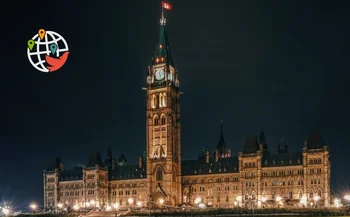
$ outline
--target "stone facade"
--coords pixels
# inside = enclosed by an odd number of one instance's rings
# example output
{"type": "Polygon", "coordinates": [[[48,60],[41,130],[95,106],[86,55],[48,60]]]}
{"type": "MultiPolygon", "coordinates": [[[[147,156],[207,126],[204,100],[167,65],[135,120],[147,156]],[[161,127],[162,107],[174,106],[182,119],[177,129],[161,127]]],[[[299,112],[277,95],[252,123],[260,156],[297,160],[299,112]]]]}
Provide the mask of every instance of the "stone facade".
{"type": "Polygon", "coordinates": [[[183,204],[194,204],[203,203],[208,206],[228,208],[236,206],[248,206],[256,204],[260,206],[282,206],[300,204],[307,206],[329,206],[330,200],[330,161],[328,147],[324,145],[320,134],[314,134],[307,140],[300,152],[290,152],[283,142],[276,153],[271,152],[268,148],[263,131],[258,137],[248,137],[243,147],[243,151],[234,157],[224,141],[223,123],[218,144],[214,150],[204,150],[197,160],[181,160],[181,146],[180,103],[179,78],[172,59],[166,28],[166,20],[162,16],[155,54],[148,72],[146,94],[147,98],[146,115],[146,151],[139,159],[138,164],[132,165],[128,164],[124,155],[121,155],[118,161],[113,158],[111,149],[107,151],[106,159],[102,161],[101,154],[95,153],[90,156],[87,164],[72,170],[65,170],[62,162],[59,157],[44,172],[44,209],[68,208],[73,206],[86,208],[97,207],[108,209],[113,207],[124,208],[134,206],[175,206],[183,204]]]}
{"type": "Polygon", "coordinates": [[[289,152],[287,148],[279,149],[277,153],[270,153],[265,143],[259,143],[254,139],[247,139],[245,146],[255,146],[256,150],[247,150],[238,154],[238,157],[221,158],[215,154],[216,156],[212,158],[208,156],[204,159],[186,163],[185,161],[182,168],[186,167],[190,170],[182,174],[183,180],[183,198],[184,202],[195,203],[196,198],[200,198],[203,203],[217,207],[227,208],[237,206],[249,206],[253,204],[266,207],[285,206],[330,206],[330,163],[328,147],[322,144],[321,137],[316,136],[309,142],[316,142],[318,146],[312,147],[306,142],[302,152],[289,152]],[[186,164],[192,165],[188,168],[186,164]]]}

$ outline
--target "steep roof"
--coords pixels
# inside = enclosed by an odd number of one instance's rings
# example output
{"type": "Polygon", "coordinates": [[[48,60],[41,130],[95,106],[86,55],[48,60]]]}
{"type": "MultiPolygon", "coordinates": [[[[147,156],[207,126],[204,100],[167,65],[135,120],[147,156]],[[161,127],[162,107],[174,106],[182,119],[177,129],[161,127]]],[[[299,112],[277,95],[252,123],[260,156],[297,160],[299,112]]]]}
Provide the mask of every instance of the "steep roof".
{"type": "Polygon", "coordinates": [[[233,173],[238,172],[238,158],[236,157],[229,157],[227,158],[219,158],[218,162],[215,162],[215,159],[211,158],[210,157],[209,163],[206,163],[205,159],[189,160],[184,160],[180,163],[182,163],[182,174],[183,176],[190,175],[197,175],[214,174],[233,173]]]}
{"type": "Polygon", "coordinates": [[[46,171],[55,171],[55,169],[60,169],[60,165],[62,162],[61,158],[60,157],[56,157],[49,165],[46,171]]]}
{"type": "Polygon", "coordinates": [[[220,158],[223,157],[229,157],[231,156],[231,152],[230,150],[226,145],[226,144],[223,134],[223,121],[221,118],[220,135],[220,136],[217,147],[216,148],[218,152],[220,158]]]}
{"type": "Polygon", "coordinates": [[[323,147],[324,145],[323,139],[320,133],[321,132],[313,132],[309,137],[307,140],[307,148],[312,149],[319,149],[323,147]]]}
{"type": "MultiPolygon", "coordinates": [[[[166,26],[165,21],[163,22],[161,21],[159,28],[158,39],[156,45],[155,53],[154,56],[152,64],[154,65],[155,64],[165,63],[174,67],[174,63],[171,56],[170,48],[170,44],[168,38],[167,30],[166,26]],[[158,58],[158,62],[157,60],[158,58]],[[163,58],[163,62],[162,60],[163,58]]],[[[165,20],[165,18],[162,18],[162,20],[165,20]]]]}
{"type": "Polygon", "coordinates": [[[72,170],[62,171],[60,174],[60,181],[72,181],[83,180],[83,170],[80,166],[79,168],[76,168],[72,170]]]}
{"type": "Polygon", "coordinates": [[[118,161],[119,162],[127,163],[127,161],[125,155],[122,153],[119,158],[118,161]]]}
{"type": "Polygon", "coordinates": [[[268,147],[266,141],[266,137],[264,131],[260,131],[259,140],[259,144],[262,144],[263,146],[263,150],[264,152],[268,151],[268,147]]]}
{"type": "Polygon", "coordinates": [[[97,165],[100,167],[104,167],[103,161],[102,160],[101,153],[99,152],[94,152],[96,153],[92,153],[89,157],[88,162],[86,166],[87,167],[89,168],[94,167],[97,165]]]}
{"type": "Polygon", "coordinates": [[[283,166],[302,165],[303,163],[302,152],[286,152],[284,153],[272,153],[264,154],[262,158],[262,166],[265,167],[272,167],[283,166]]]}
{"type": "Polygon", "coordinates": [[[109,170],[109,180],[122,180],[135,179],[146,178],[146,167],[139,168],[139,165],[124,165],[122,166],[117,166],[113,169],[109,170]]]}
{"type": "Polygon", "coordinates": [[[250,136],[252,137],[247,137],[245,143],[243,150],[243,154],[250,154],[255,153],[259,150],[259,146],[257,141],[257,137],[255,136],[250,136]]]}

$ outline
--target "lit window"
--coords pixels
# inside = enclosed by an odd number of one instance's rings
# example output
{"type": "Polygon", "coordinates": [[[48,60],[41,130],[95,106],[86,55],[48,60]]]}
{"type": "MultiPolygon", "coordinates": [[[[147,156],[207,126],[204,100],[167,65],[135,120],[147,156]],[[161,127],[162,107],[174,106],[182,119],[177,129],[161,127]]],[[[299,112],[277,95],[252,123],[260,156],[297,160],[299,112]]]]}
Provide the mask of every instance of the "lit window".
{"type": "Polygon", "coordinates": [[[164,114],[161,118],[161,125],[165,125],[166,123],[166,119],[164,114]]]}
{"type": "Polygon", "coordinates": [[[155,126],[159,125],[159,121],[158,116],[154,116],[154,126],[155,126]]]}

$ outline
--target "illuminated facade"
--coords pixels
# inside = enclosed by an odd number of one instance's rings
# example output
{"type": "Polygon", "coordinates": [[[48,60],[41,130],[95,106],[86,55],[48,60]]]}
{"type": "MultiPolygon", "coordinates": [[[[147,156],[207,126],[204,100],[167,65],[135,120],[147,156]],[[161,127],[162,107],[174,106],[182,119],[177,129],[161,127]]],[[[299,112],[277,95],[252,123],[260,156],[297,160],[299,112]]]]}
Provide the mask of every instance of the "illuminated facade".
{"type": "Polygon", "coordinates": [[[269,150],[265,139],[265,135],[262,131],[259,137],[248,137],[239,156],[233,156],[224,139],[222,123],[218,146],[212,151],[206,149],[198,159],[190,160],[181,160],[180,128],[180,103],[179,78],[172,59],[167,35],[165,19],[162,15],[155,54],[147,75],[146,150],[136,165],[128,164],[124,155],[115,161],[110,148],[104,161],[99,153],[92,154],[86,165],[72,170],[65,170],[62,161],[58,159],[44,171],[44,209],[52,209],[77,206],[86,208],[99,207],[104,209],[137,206],[158,206],[162,205],[173,206],[184,204],[195,204],[202,203],[208,206],[227,208],[231,208],[235,206],[248,206],[254,204],[261,206],[329,206],[330,200],[330,161],[328,147],[324,145],[321,136],[317,134],[312,135],[305,143],[300,152],[290,152],[284,143],[280,144],[277,152],[273,153],[269,150]]]}

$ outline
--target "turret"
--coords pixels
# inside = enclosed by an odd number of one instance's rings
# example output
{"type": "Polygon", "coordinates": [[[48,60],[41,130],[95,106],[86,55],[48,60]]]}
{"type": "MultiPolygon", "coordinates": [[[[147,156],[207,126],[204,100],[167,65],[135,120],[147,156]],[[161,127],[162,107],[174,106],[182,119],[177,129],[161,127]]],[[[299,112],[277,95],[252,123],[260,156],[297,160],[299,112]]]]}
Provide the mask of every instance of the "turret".
{"type": "Polygon", "coordinates": [[[220,134],[220,136],[218,144],[216,148],[216,152],[218,153],[218,157],[221,158],[231,157],[231,151],[226,145],[226,143],[224,139],[223,130],[223,119],[221,119],[220,134]]]}
{"type": "Polygon", "coordinates": [[[113,157],[112,156],[112,152],[111,148],[107,148],[106,157],[104,163],[104,164],[107,168],[111,168],[112,166],[113,157]]]}
{"type": "Polygon", "coordinates": [[[266,137],[264,131],[260,131],[259,140],[259,147],[260,151],[267,152],[268,152],[268,147],[266,141],[266,137]]]}
{"type": "Polygon", "coordinates": [[[122,166],[127,165],[127,161],[125,155],[122,153],[119,158],[118,161],[118,166],[122,166]]]}

